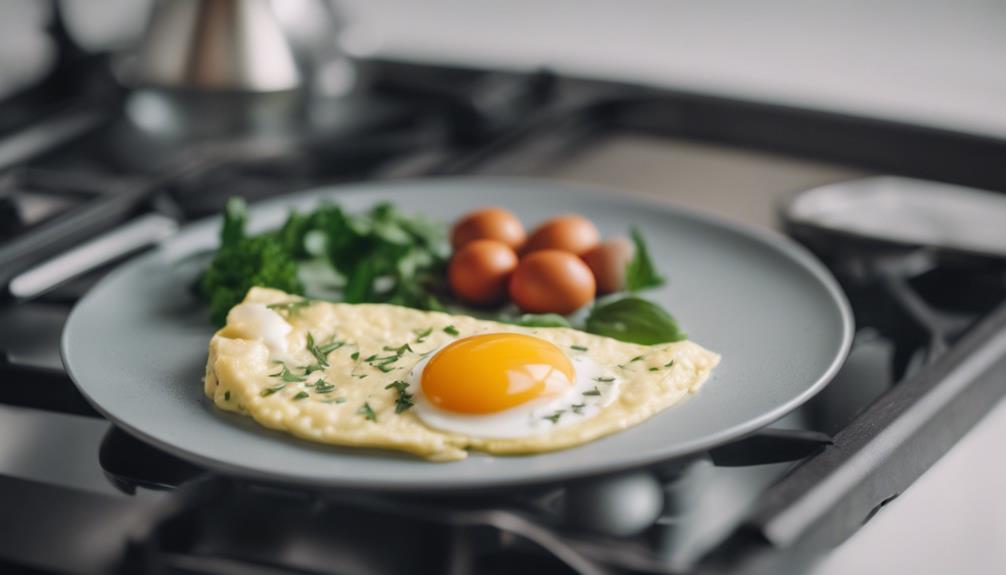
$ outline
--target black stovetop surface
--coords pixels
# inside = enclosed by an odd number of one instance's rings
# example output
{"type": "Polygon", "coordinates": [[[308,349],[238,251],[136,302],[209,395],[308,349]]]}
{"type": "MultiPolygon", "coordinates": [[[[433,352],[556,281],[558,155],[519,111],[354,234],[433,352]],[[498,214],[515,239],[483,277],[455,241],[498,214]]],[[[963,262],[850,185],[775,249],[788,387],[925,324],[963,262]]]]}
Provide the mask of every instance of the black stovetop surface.
{"type": "MultiPolygon", "coordinates": [[[[909,413],[912,402],[891,392],[922,380],[938,386],[941,361],[962,361],[991,337],[996,306],[1006,298],[1006,277],[999,263],[960,260],[902,249],[847,244],[800,229],[788,229],[833,269],[853,303],[858,329],[852,354],[834,382],[814,400],[758,434],[706,454],[625,474],[474,496],[433,498],[304,490],[220,477],[143,444],[111,426],[91,410],[62,371],[57,348],[58,334],[73,303],[117,261],[111,261],[27,301],[8,297],[0,306],[0,408],[9,438],[0,460],[0,498],[11,512],[0,539],[0,564],[64,572],[246,573],[358,573],[667,572],[740,569],[745,558],[777,543],[760,530],[785,506],[765,507],[782,493],[814,493],[815,480],[794,484],[825,452],[833,454],[887,397],[909,413]],[[926,266],[903,265],[923,256],[926,266]]],[[[745,201],[771,205],[800,188],[903,167],[903,158],[885,165],[884,154],[851,153],[843,139],[806,141],[785,127],[828,125],[832,134],[877,133],[888,139],[912,138],[911,129],[681,94],[552,76],[369,62],[368,84],[348,97],[295,102],[296,113],[263,129],[228,123],[165,132],[155,119],[163,106],[188,106],[155,93],[124,90],[113,82],[102,57],[77,55],[76,66],[95,70],[77,79],[0,106],[31,120],[0,122],[0,145],[14,141],[27,129],[38,128],[45,144],[0,169],[0,258],[22,243],[27,255],[5,259],[4,281],[50,257],[151,212],[183,224],[217,212],[233,194],[254,201],[318,185],[372,179],[451,174],[527,175],[568,179],[636,190],[772,226],[760,211],[736,210],[739,194],[765,194],[745,201]],[[704,193],[703,183],[735,169],[738,178],[721,198],[704,193]],[[83,221],[76,216],[102,201],[104,217],[83,221]],[[723,127],[724,120],[747,118],[753,132],[723,127]],[[778,126],[779,140],[761,141],[765,126],[778,126]],[[779,177],[754,184],[746,177],[779,177]]],[[[965,166],[951,159],[941,167],[922,162],[931,153],[960,144],[949,134],[916,148],[918,174],[996,187],[1000,174],[981,162],[965,166]]],[[[846,509],[853,525],[886,501],[884,492],[846,509]]],[[[816,543],[803,552],[778,554],[791,566],[803,565],[823,548],[816,543]]],[[[258,106],[254,101],[228,99],[224,108],[258,106]]]]}

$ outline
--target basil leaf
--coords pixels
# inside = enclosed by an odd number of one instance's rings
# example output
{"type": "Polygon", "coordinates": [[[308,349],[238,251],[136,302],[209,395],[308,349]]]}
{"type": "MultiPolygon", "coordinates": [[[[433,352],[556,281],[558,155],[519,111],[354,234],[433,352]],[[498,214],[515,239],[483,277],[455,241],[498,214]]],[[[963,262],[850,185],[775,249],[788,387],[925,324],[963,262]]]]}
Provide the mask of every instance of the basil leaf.
{"type": "Polygon", "coordinates": [[[635,246],[634,256],[626,266],[625,283],[626,290],[632,292],[660,286],[665,283],[665,279],[659,274],[650,256],[649,251],[642,234],[638,228],[632,227],[631,232],[632,240],[635,246]]]}
{"type": "Polygon", "coordinates": [[[563,316],[553,313],[545,314],[524,314],[512,321],[513,324],[528,327],[571,327],[570,322],[563,316]]]}
{"type": "Polygon", "coordinates": [[[609,337],[617,340],[648,345],[684,340],[687,336],[680,330],[675,319],[657,304],[635,296],[629,296],[595,306],[591,311],[586,321],[586,332],[609,337]]]}

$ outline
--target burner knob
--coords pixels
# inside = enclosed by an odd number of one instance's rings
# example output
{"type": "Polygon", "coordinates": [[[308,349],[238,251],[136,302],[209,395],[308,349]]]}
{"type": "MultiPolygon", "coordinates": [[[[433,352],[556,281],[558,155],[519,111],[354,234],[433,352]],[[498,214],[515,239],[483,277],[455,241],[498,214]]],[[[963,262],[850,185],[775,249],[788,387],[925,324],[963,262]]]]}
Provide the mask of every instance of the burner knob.
{"type": "Polygon", "coordinates": [[[626,474],[615,475],[571,484],[567,489],[562,504],[562,512],[566,524],[573,528],[619,537],[626,537],[640,533],[652,525],[660,515],[664,506],[664,495],[661,483],[649,472],[633,472],[626,474]]]}

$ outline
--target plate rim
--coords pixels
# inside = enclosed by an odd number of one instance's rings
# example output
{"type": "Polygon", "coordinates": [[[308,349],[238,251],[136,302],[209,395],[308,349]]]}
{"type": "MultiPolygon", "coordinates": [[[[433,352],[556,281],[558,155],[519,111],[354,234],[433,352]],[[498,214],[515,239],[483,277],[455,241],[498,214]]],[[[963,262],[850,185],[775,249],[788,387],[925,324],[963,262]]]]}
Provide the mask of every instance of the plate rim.
{"type": "Polygon", "coordinates": [[[256,211],[267,212],[277,206],[286,207],[302,202],[321,201],[348,194],[364,195],[373,190],[392,191],[418,185],[485,185],[542,186],[565,190],[595,200],[606,201],[669,212],[738,234],[762,244],[783,255],[813,277],[828,295],[839,315],[842,332],[840,346],[821,375],[799,394],[775,408],[734,426],[725,428],[704,438],[686,442],[672,453],[638,455],[613,462],[598,462],[518,478],[471,480],[445,480],[434,484],[422,481],[377,477],[367,481],[345,478],[320,479],[223,461],[199,454],[160,439],[115,417],[90,396],[74,374],[69,349],[72,327],[85,303],[102,287],[141,262],[163,256],[171,241],[221,220],[223,214],[212,215],[187,224],[152,250],[124,261],[92,287],[72,308],[60,336],[59,350],[64,369],[76,388],[90,405],[112,424],[138,439],[179,458],[197,463],[219,474],[265,480],[275,483],[306,486],[324,490],[347,489],[366,491],[427,493],[491,491],[611,474],[694,457],[704,451],[751,434],[786,415],[820,392],[836,375],[849,353],[855,333],[854,318],[848,299],[831,273],[810,251],[782,234],[674,202],[645,196],[640,193],[597,185],[543,178],[499,176],[448,176],[355,182],[318,186],[249,204],[249,223],[254,220],[256,211]]]}

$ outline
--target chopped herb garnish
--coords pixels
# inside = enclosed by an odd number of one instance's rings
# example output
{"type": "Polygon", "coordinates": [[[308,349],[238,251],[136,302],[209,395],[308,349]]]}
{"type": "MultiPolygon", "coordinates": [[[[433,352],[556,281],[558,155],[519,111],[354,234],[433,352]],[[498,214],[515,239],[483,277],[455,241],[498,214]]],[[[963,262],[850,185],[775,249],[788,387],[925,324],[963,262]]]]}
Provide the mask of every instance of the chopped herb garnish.
{"type": "Polygon", "coordinates": [[[558,422],[565,410],[558,410],[550,415],[544,417],[543,419],[549,420],[554,424],[558,422]]]}
{"type": "Polygon", "coordinates": [[[460,333],[453,325],[449,325],[443,329],[444,332],[452,336],[458,336],[460,333]]]}
{"type": "Polygon", "coordinates": [[[301,382],[305,381],[305,377],[299,376],[289,371],[288,367],[284,364],[281,372],[271,375],[271,377],[279,377],[285,382],[290,383],[301,382]]]}
{"type": "Polygon", "coordinates": [[[588,348],[583,346],[577,345],[570,345],[570,348],[574,350],[584,352],[588,351],[588,348]]]}
{"type": "Polygon", "coordinates": [[[587,396],[599,396],[602,394],[596,386],[591,390],[583,393],[582,395],[587,396]]]}
{"type": "Polygon", "coordinates": [[[351,353],[351,359],[355,361],[359,359],[360,353],[359,355],[359,351],[358,351],[351,353]]]}
{"type": "Polygon", "coordinates": [[[593,378],[593,380],[598,382],[605,383],[610,383],[615,381],[615,377],[595,377],[597,378],[593,378]]]}
{"type": "Polygon", "coordinates": [[[305,299],[294,301],[270,304],[266,306],[267,308],[287,315],[288,317],[296,315],[299,311],[313,304],[314,300],[305,299]]]}
{"type": "Polygon", "coordinates": [[[315,363],[303,367],[304,371],[303,375],[306,376],[316,371],[321,371],[324,369],[321,364],[315,363]]]}
{"type": "Polygon", "coordinates": [[[316,383],[314,387],[315,392],[320,394],[324,394],[329,393],[335,390],[335,386],[329,383],[322,379],[319,379],[316,383]]]}
{"type": "Polygon", "coordinates": [[[578,403],[580,404],[574,404],[570,406],[575,414],[581,414],[583,409],[586,407],[586,403],[578,403]]]}
{"type": "Polygon", "coordinates": [[[386,374],[396,368],[387,367],[394,363],[399,359],[407,352],[411,352],[412,348],[408,344],[404,344],[396,348],[388,346],[382,348],[386,351],[394,351],[394,355],[380,357],[375,354],[368,357],[365,361],[386,374]]]}
{"type": "Polygon", "coordinates": [[[225,392],[224,397],[225,401],[230,401],[230,399],[231,395],[229,390],[225,392]]]}
{"type": "Polygon", "coordinates": [[[398,393],[395,405],[395,414],[400,413],[412,407],[414,403],[412,400],[412,394],[407,391],[408,383],[401,380],[397,380],[385,386],[385,389],[395,389],[398,393]]]}
{"type": "Polygon", "coordinates": [[[339,340],[333,340],[332,342],[323,345],[319,347],[320,351],[327,356],[327,355],[336,350],[344,346],[346,342],[339,340]]]}
{"type": "Polygon", "coordinates": [[[369,404],[369,402],[365,402],[357,412],[357,414],[362,415],[368,420],[377,422],[377,417],[375,412],[369,404]]]}
{"type": "Polygon", "coordinates": [[[328,367],[329,364],[327,358],[328,354],[345,345],[345,342],[336,340],[318,347],[312,335],[309,331],[307,337],[307,349],[316,359],[318,363],[321,367],[328,367]]]}
{"type": "Polygon", "coordinates": [[[335,403],[336,404],[341,404],[347,402],[346,398],[340,397],[338,398],[330,398],[321,400],[322,403],[329,404],[335,403]]]}
{"type": "Polygon", "coordinates": [[[674,361],[673,359],[663,366],[668,368],[670,367],[673,367],[675,362],[674,361]]]}
{"type": "Polygon", "coordinates": [[[658,367],[650,367],[649,370],[650,372],[654,372],[659,371],[660,368],[658,367]]]}
{"type": "Polygon", "coordinates": [[[367,377],[367,374],[353,374],[352,378],[353,377],[358,379],[362,379],[367,377]]]}
{"type": "Polygon", "coordinates": [[[408,386],[407,382],[401,380],[397,380],[385,386],[385,389],[394,389],[399,392],[402,392],[406,390],[408,386]]]}
{"type": "Polygon", "coordinates": [[[642,360],[644,356],[642,355],[638,355],[631,359],[629,363],[630,363],[642,360]]]}
{"type": "Polygon", "coordinates": [[[308,350],[316,359],[319,365],[323,366],[327,366],[328,362],[325,354],[323,354],[316,344],[312,334],[308,331],[306,346],[308,350]]]}
{"type": "Polygon", "coordinates": [[[413,351],[409,344],[407,343],[396,348],[388,346],[384,346],[383,349],[385,351],[393,351],[396,353],[396,357],[401,357],[404,353],[413,351]]]}
{"type": "Polygon", "coordinates": [[[428,337],[432,334],[433,328],[431,327],[424,330],[419,330],[415,331],[416,337],[415,343],[421,343],[428,337]]]}
{"type": "Polygon", "coordinates": [[[296,400],[301,400],[306,398],[310,396],[309,395],[308,392],[304,391],[300,391],[291,399],[296,400]]]}
{"type": "Polygon", "coordinates": [[[263,397],[267,397],[280,391],[286,387],[287,383],[280,383],[282,384],[277,384],[261,391],[260,395],[263,397]]]}

